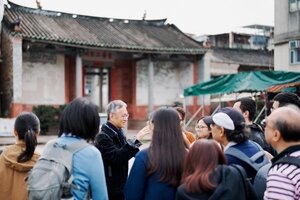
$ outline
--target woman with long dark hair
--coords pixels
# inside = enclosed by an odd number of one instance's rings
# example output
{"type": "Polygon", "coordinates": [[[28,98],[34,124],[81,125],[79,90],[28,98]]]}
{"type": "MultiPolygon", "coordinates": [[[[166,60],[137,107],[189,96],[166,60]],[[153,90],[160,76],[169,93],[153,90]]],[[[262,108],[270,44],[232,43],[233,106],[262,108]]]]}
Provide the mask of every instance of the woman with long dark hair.
{"type": "Polygon", "coordinates": [[[187,152],[180,124],[180,120],[177,112],[172,108],[161,108],[154,112],[150,127],[153,133],[152,137],[152,141],[149,148],[142,150],[137,154],[126,184],[125,191],[125,195],[126,199],[135,200],[143,199],[144,200],[150,199],[161,200],[175,199],[176,188],[180,183],[185,156],[187,152]]]}
{"type": "Polygon", "coordinates": [[[16,118],[14,126],[14,132],[16,143],[12,145],[5,147],[0,157],[0,175],[1,179],[0,184],[0,199],[23,200],[27,199],[27,185],[25,179],[28,175],[28,173],[33,167],[40,155],[40,154],[36,152],[37,140],[37,136],[40,131],[40,122],[37,116],[30,112],[23,112],[16,118]]]}

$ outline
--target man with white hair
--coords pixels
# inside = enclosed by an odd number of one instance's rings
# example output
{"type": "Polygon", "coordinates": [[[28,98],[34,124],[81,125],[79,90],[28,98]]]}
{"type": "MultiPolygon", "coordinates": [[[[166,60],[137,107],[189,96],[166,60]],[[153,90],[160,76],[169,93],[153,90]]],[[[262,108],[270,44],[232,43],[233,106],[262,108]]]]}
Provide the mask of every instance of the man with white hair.
{"type": "Polygon", "coordinates": [[[269,171],[267,179],[267,186],[266,190],[264,194],[264,199],[268,200],[269,199],[282,199],[289,200],[300,199],[300,115],[300,111],[288,106],[286,107],[280,107],[273,111],[266,119],[265,134],[267,142],[273,146],[279,154],[272,159],[272,165],[269,171]]]}
{"type": "Polygon", "coordinates": [[[108,192],[109,199],[116,200],[121,200],[125,199],[124,194],[124,189],[125,183],[127,179],[128,173],[128,162],[139,150],[137,145],[136,147],[133,143],[127,142],[124,134],[122,129],[125,127],[128,120],[129,115],[127,109],[127,104],[120,100],[115,100],[108,103],[107,109],[108,121],[102,125],[100,133],[96,136],[95,141],[95,145],[101,152],[104,164],[105,173],[108,192]]]}

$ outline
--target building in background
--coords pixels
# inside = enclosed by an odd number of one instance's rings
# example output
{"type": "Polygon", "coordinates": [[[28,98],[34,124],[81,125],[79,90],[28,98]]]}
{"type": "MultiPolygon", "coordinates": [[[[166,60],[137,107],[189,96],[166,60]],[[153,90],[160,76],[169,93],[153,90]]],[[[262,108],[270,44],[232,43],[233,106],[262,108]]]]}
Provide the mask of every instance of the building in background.
{"type": "MultiPolygon", "coordinates": [[[[5,6],[3,22],[1,47],[3,55],[3,60],[0,71],[0,101],[2,117],[13,117],[22,111],[31,110],[34,105],[51,105],[55,106],[69,103],[74,97],[85,96],[93,100],[103,112],[107,103],[114,99],[121,99],[127,103],[130,119],[135,120],[147,119],[147,114],[157,106],[168,105],[181,100],[183,89],[198,82],[198,65],[205,51],[199,43],[183,33],[174,25],[165,23],[166,19],[158,20],[133,20],[93,17],[45,10],[25,7],[8,2],[5,6]]],[[[187,102],[187,106],[196,109],[197,103],[196,98],[187,102]]]]}
{"type": "MultiPolygon", "coordinates": [[[[274,70],[273,57],[273,26],[257,25],[243,26],[241,29],[235,32],[212,35],[197,36],[195,39],[202,43],[203,47],[207,50],[205,54],[200,61],[198,73],[198,82],[200,83],[221,75],[238,73],[239,72],[245,72],[261,70],[274,70]]],[[[210,105],[210,95],[199,97],[198,102],[199,104],[210,105]]]]}
{"type": "Polygon", "coordinates": [[[282,70],[300,72],[300,25],[299,27],[300,21],[300,0],[275,0],[275,20],[274,43],[275,48],[274,55],[274,60],[275,70],[282,70]]]}

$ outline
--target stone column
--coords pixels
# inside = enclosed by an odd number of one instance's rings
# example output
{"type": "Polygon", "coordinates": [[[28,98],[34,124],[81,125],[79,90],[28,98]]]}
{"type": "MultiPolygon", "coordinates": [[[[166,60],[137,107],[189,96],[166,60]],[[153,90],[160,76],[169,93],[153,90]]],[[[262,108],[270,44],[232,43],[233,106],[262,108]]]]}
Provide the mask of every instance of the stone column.
{"type": "Polygon", "coordinates": [[[83,81],[82,83],[83,78],[82,67],[82,59],[79,53],[77,53],[76,58],[76,97],[82,97],[83,81]]]}
{"type": "Polygon", "coordinates": [[[13,36],[15,37],[11,37],[12,47],[12,59],[13,79],[13,102],[21,102],[22,96],[22,71],[23,73],[22,66],[22,38],[17,36],[13,36]]]}
{"type": "Polygon", "coordinates": [[[153,83],[154,69],[153,60],[152,62],[151,57],[149,57],[148,62],[148,114],[149,114],[153,111],[154,107],[153,98],[153,83]]]}

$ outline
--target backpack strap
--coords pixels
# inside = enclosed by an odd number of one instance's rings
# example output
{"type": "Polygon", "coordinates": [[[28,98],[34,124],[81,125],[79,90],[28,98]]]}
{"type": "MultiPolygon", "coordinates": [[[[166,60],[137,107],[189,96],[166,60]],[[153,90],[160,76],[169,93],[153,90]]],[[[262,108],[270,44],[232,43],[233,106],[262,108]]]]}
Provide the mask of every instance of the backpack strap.
{"type": "Polygon", "coordinates": [[[259,151],[249,158],[245,153],[238,149],[233,146],[228,148],[225,152],[226,155],[230,155],[246,163],[258,172],[259,168],[269,162],[269,161],[264,151],[259,145],[254,142],[249,140],[249,142],[253,144],[259,148],[259,151]],[[261,158],[263,159],[261,162],[257,163],[256,161],[261,158]]]}
{"type": "Polygon", "coordinates": [[[250,193],[248,185],[247,185],[250,180],[251,179],[247,178],[247,175],[243,167],[239,165],[233,164],[235,165],[232,165],[238,172],[241,178],[242,178],[243,186],[245,190],[246,199],[247,198],[249,197],[249,193],[250,193]]]}
{"type": "Polygon", "coordinates": [[[53,148],[61,148],[65,150],[67,150],[73,154],[82,149],[83,148],[84,148],[90,145],[90,144],[85,141],[81,140],[79,140],[75,142],[69,143],[67,144],[58,142],[57,139],[52,139],[54,140],[50,140],[47,144],[46,147],[49,148],[49,147],[51,148],[55,147],[53,148]]]}
{"type": "Polygon", "coordinates": [[[272,167],[271,165],[270,170],[274,165],[279,164],[287,164],[294,165],[300,168],[300,158],[297,157],[287,156],[285,157],[284,157],[280,159],[273,163],[272,162],[272,167]]]}
{"type": "Polygon", "coordinates": [[[56,162],[61,163],[66,167],[67,167],[68,171],[71,171],[71,167],[73,154],[82,149],[90,145],[86,141],[82,140],[80,140],[73,142],[67,143],[58,141],[57,139],[53,139],[55,140],[50,140],[46,145],[40,158],[41,159],[43,159],[52,160],[56,162]],[[64,153],[63,152],[63,151],[68,151],[64,153]],[[64,155],[62,158],[62,154],[64,155]]]}

